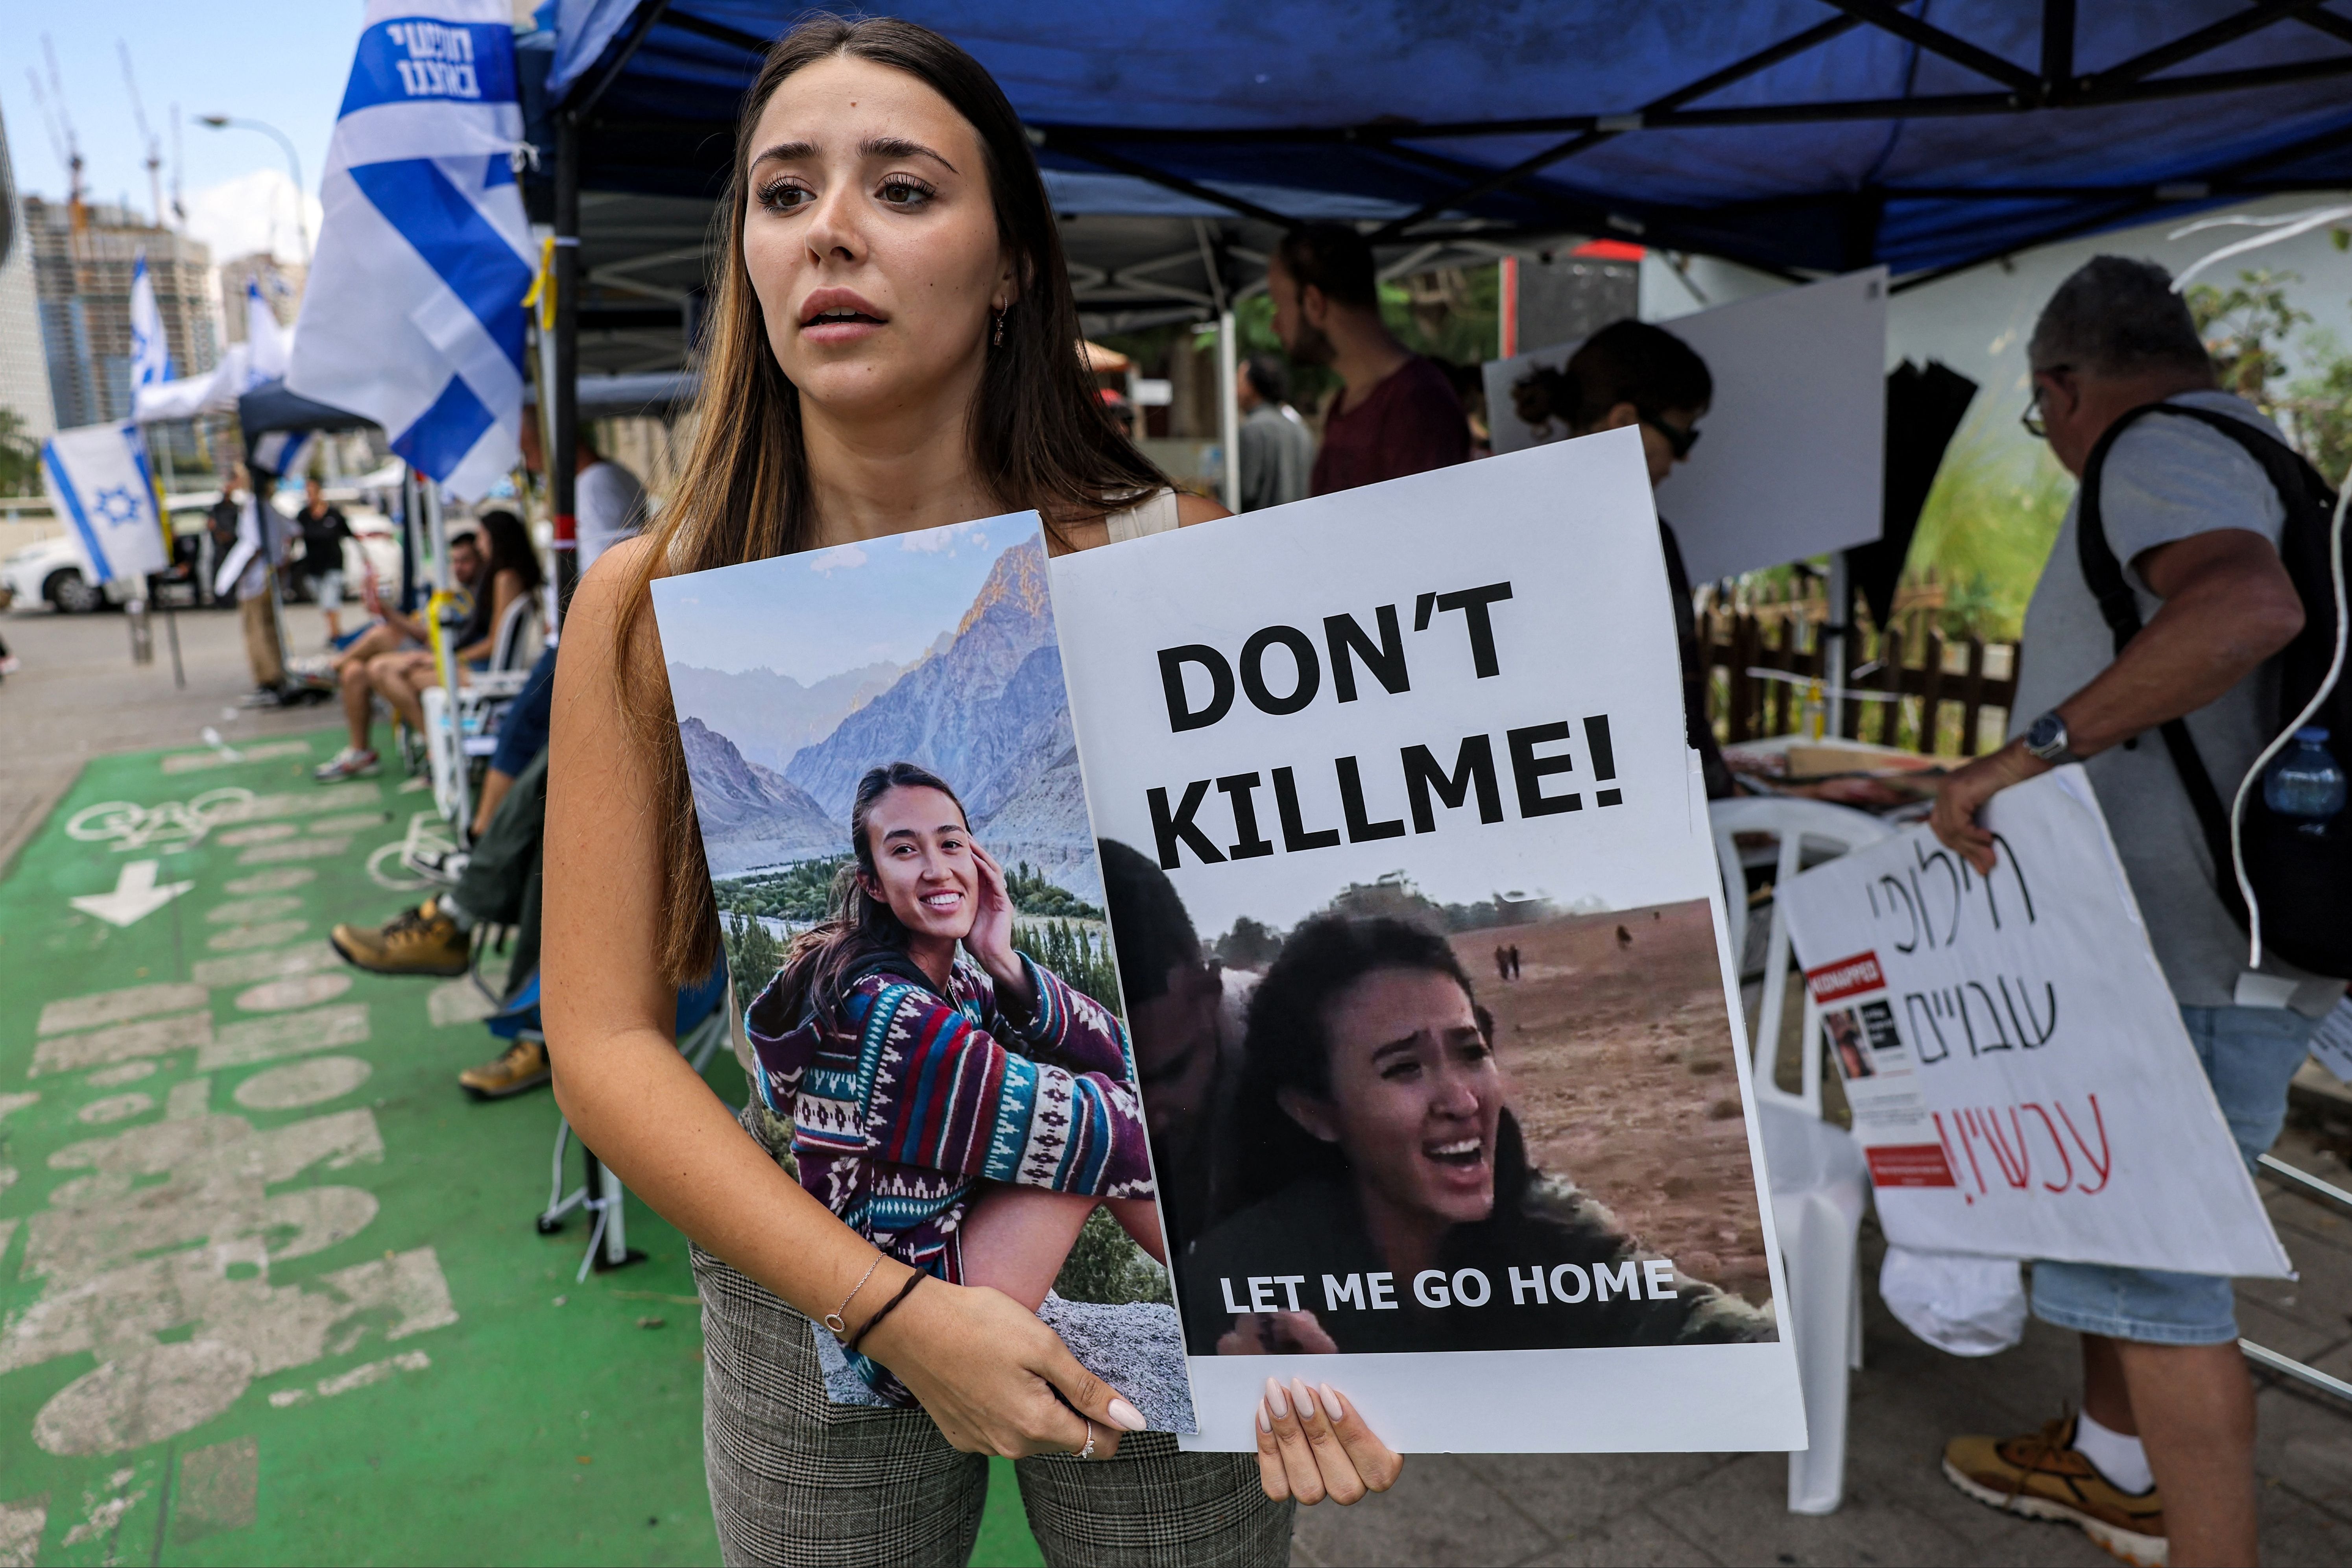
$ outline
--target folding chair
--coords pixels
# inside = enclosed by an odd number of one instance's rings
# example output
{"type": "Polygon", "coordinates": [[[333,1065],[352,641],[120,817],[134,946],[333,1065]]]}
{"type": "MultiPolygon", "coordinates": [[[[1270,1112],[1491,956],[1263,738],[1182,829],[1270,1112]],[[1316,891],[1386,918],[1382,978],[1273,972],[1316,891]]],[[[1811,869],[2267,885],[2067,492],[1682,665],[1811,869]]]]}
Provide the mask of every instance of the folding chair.
{"type": "MultiPolygon", "coordinates": [[[[583,1282],[591,1270],[604,1272],[643,1260],[644,1254],[629,1249],[625,1240],[625,1190],[618,1177],[583,1143],[583,1181],[569,1192],[564,1191],[565,1155],[573,1136],[567,1120],[560,1120],[553,1150],[551,1180],[548,1206],[536,1217],[536,1228],[542,1236],[559,1232],[573,1211],[583,1211],[594,1216],[588,1245],[575,1279],[583,1282]]],[[[709,977],[693,988],[678,992],[675,1031],[678,1048],[694,1071],[699,1075],[730,1034],[731,1018],[730,977],[723,956],[709,977]]],[[[540,977],[536,973],[509,1006],[488,1021],[492,1033],[505,1040],[545,1040],[540,1025],[540,977]]]]}

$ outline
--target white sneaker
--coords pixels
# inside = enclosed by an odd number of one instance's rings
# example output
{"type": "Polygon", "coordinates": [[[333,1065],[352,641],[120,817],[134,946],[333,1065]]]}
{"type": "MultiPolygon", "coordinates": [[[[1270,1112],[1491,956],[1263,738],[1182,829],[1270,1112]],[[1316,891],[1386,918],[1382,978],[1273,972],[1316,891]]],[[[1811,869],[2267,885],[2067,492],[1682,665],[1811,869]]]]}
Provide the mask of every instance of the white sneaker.
{"type": "Polygon", "coordinates": [[[464,873],[469,860],[467,852],[453,849],[418,849],[404,853],[403,866],[420,876],[453,887],[464,873]]]}
{"type": "Polygon", "coordinates": [[[322,782],[335,782],[354,778],[373,776],[378,772],[380,765],[378,755],[373,751],[345,746],[333,758],[313,769],[314,779],[322,782]]]}

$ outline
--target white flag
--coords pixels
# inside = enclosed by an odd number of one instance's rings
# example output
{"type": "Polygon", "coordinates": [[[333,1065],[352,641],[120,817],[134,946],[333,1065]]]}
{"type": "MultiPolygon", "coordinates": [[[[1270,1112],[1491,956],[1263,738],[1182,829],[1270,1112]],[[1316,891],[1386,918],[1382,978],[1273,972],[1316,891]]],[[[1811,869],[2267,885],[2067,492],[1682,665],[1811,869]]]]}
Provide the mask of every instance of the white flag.
{"type": "Polygon", "coordinates": [[[247,277],[246,297],[247,356],[242,392],[286,377],[289,370],[293,331],[280,325],[257,278],[247,277]]]}
{"type": "Polygon", "coordinates": [[[287,385],[300,395],[371,417],[389,433],[393,450],[463,501],[485,496],[517,459],[524,377],[525,314],[521,302],[534,273],[526,217],[509,159],[523,135],[507,0],[371,0],[322,183],[323,227],[305,293],[287,385]]]}
{"type": "Polygon", "coordinates": [[[135,423],[91,425],[58,433],[43,443],[43,469],[47,488],[58,514],[70,522],[74,538],[94,581],[136,580],[168,566],[142,436],[135,423]]]}
{"type": "Polygon", "coordinates": [[[135,260],[130,304],[132,351],[131,378],[134,393],[163,386],[173,379],[173,368],[168,343],[143,250],[135,260]]]}

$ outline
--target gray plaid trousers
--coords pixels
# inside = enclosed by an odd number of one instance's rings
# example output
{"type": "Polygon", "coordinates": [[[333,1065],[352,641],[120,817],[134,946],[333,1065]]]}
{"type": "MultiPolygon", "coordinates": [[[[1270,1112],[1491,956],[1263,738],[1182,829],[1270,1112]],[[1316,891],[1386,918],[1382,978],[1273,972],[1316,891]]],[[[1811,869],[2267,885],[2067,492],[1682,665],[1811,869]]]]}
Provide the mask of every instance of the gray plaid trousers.
{"type": "MultiPolygon", "coordinates": [[[[976,1541],[987,1489],[986,1459],[953,1450],[925,1413],[832,1405],[826,1396],[806,1317],[736,1270],[698,1248],[692,1252],[705,1329],[705,1451],[709,1489],[724,1563],[730,1568],[769,1563],[830,1568],[966,1563],[976,1541]]],[[[1123,1568],[1276,1568],[1288,1562],[1293,1506],[1264,1497],[1254,1455],[1182,1454],[1170,1434],[1128,1437],[1113,1461],[1082,1462],[1062,1456],[1020,1460],[1016,1468],[1029,1525],[1049,1563],[1123,1568]]]]}

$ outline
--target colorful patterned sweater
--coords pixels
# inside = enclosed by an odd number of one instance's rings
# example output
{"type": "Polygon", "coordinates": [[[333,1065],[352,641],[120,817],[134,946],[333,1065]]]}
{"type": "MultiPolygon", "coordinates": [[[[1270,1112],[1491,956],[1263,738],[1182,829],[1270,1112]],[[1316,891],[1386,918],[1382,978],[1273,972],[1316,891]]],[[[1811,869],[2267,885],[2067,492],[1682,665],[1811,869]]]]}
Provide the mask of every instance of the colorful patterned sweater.
{"type": "MultiPolygon", "coordinates": [[[[888,952],[863,961],[845,977],[840,1006],[786,1019],[779,976],[747,1009],[746,1031],[761,1068],[757,1088],[768,1110],[793,1123],[793,1148],[803,1186],[889,1256],[954,1283],[963,1275],[958,1233],[976,1180],[1009,1182],[1116,1199],[1155,1196],[1129,1047],[1122,1025],[1106,1009],[1023,955],[1038,1005],[1033,1018],[1018,1020],[999,1004],[987,972],[959,953],[944,998],[907,956],[888,952]]],[[[850,1362],[877,1391],[900,1404],[914,1402],[895,1377],[860,1354],[850,1362]]]]}

